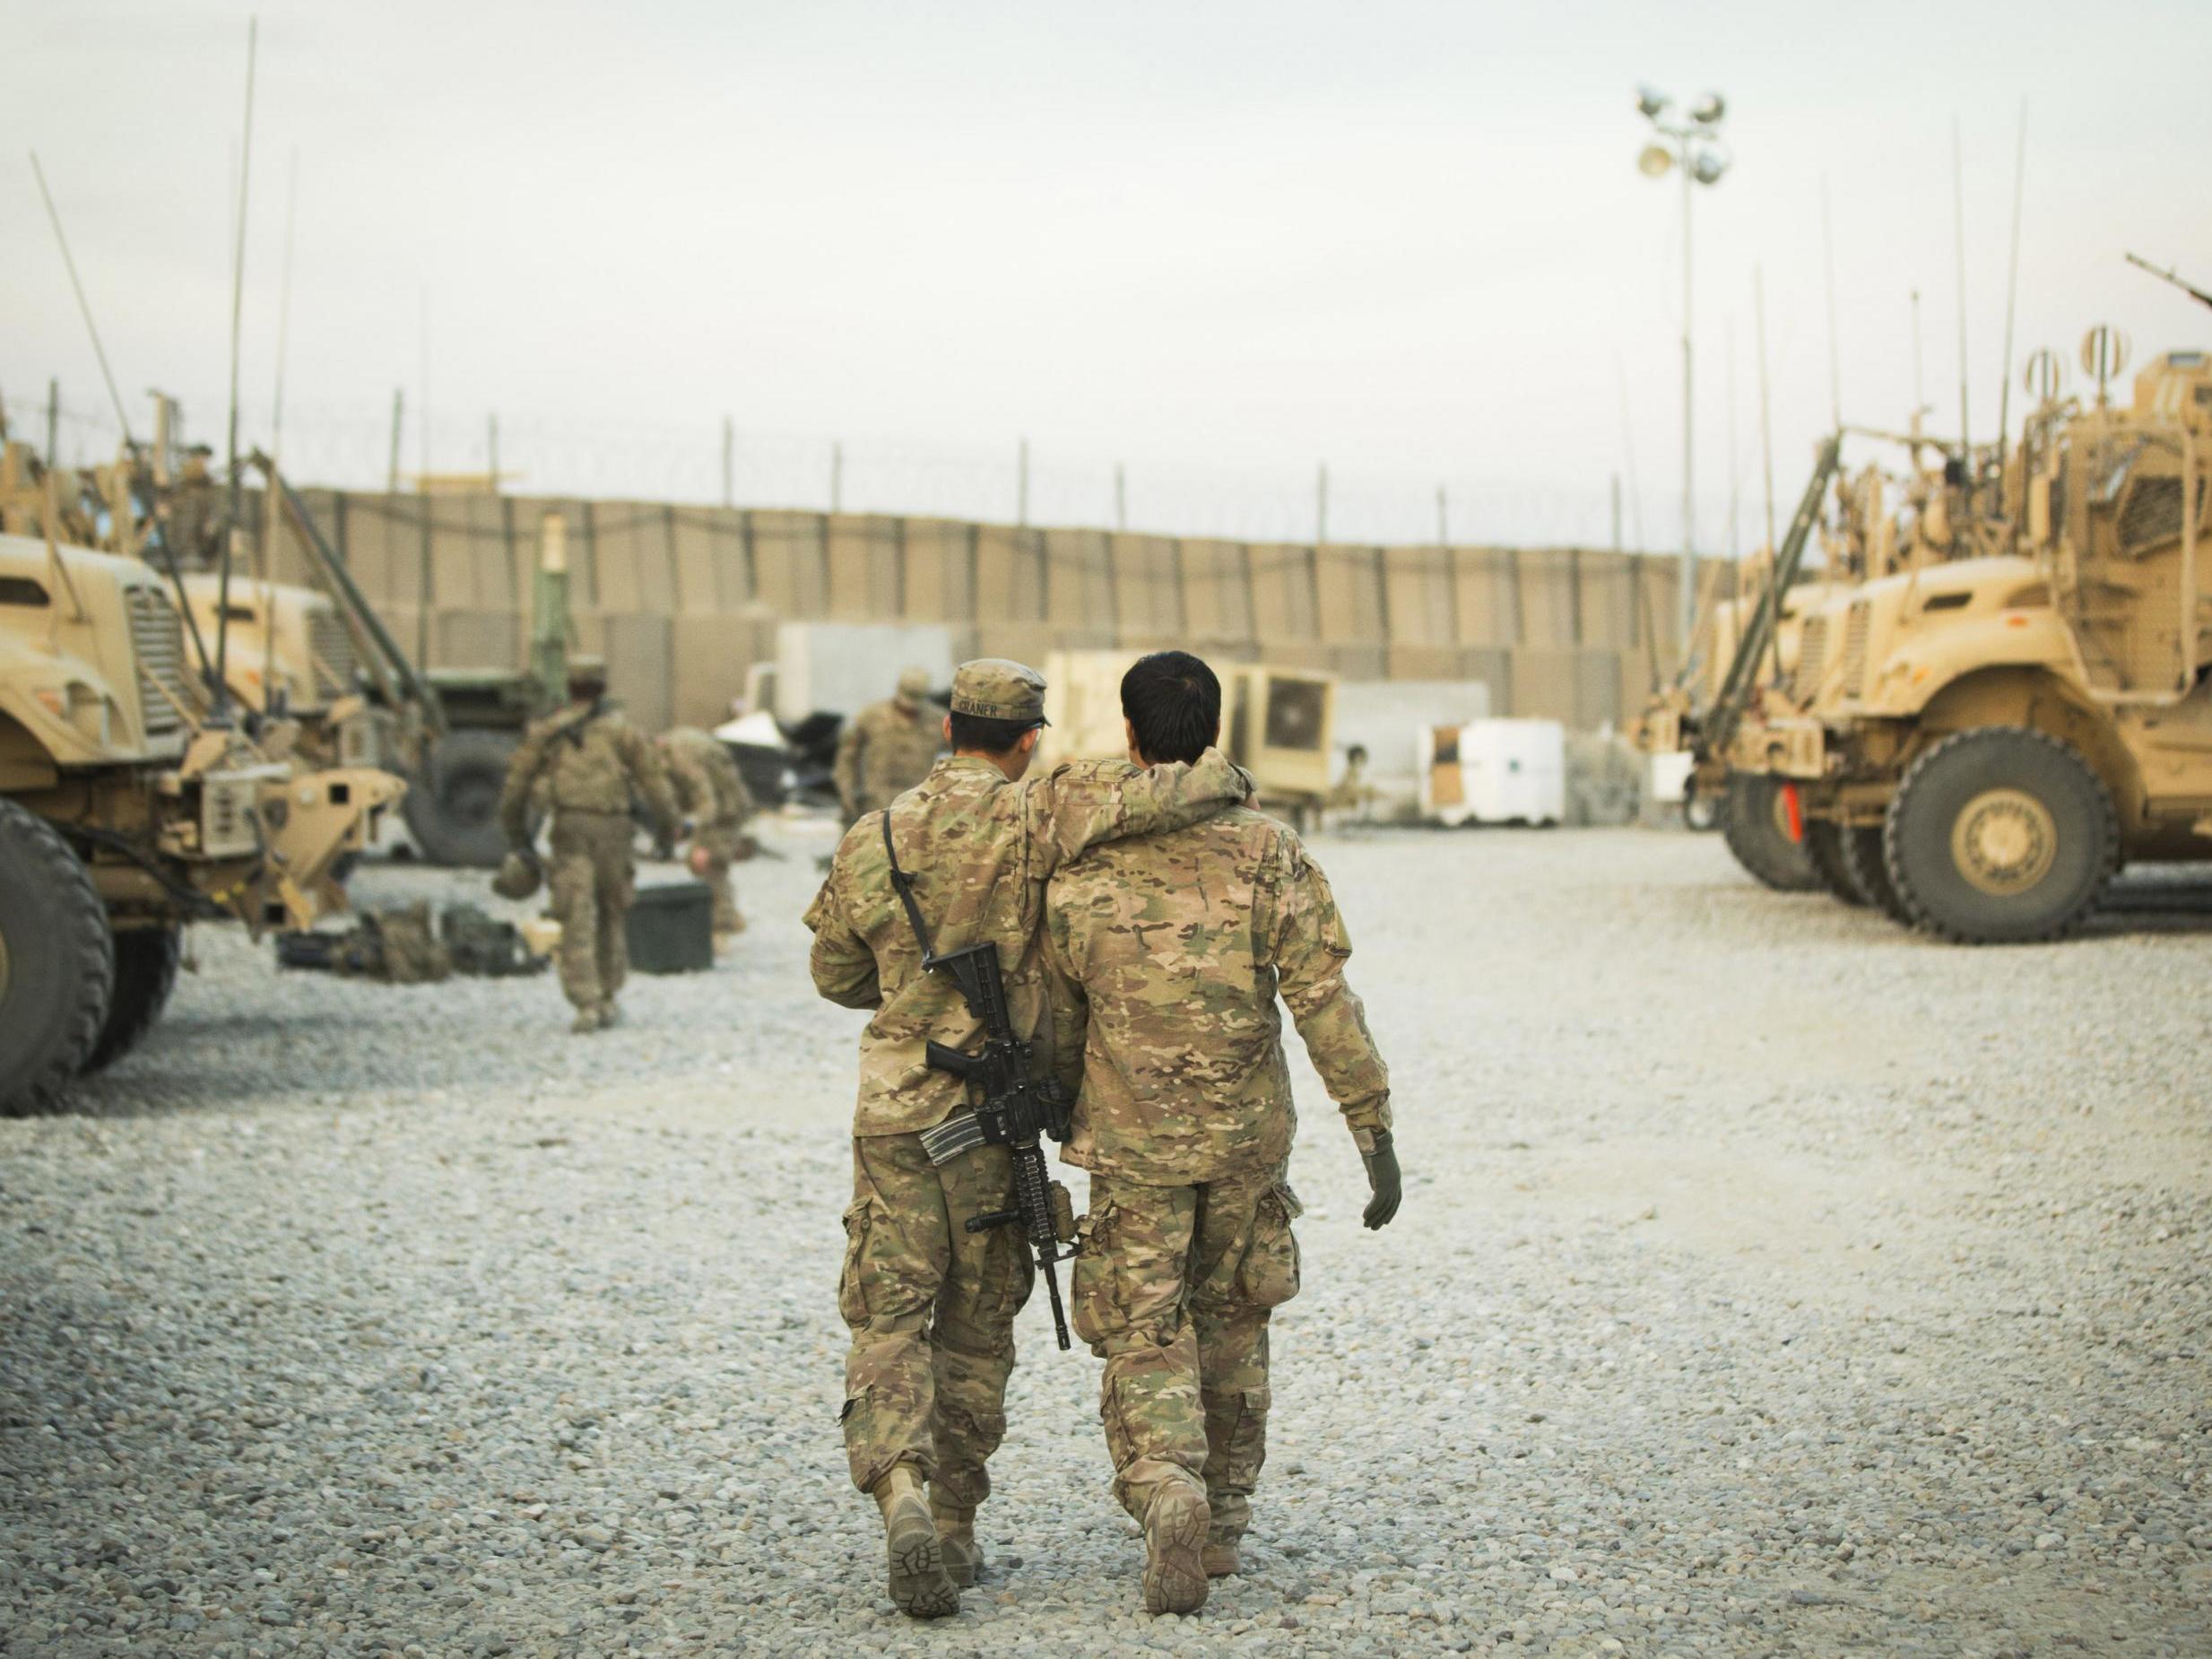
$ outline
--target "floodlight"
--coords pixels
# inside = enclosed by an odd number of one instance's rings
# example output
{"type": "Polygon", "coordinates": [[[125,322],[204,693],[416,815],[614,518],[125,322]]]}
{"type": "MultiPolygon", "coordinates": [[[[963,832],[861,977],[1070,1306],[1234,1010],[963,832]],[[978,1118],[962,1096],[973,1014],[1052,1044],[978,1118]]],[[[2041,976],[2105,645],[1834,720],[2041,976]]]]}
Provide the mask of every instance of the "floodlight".
{"type": "Polygon", "coordinates": [[[1729,158],[1724,154],[1712,151],[1699,151],[1689,163],[1692,177],[1699,183],[1709,186],[1718,181],[1729,167],[1729,158]]]}
{"type": "Polygon", "coordinates": [[[1648,178],[1658,178],[1666,175],[1674,164],[1675,157],[1670,149],[1662,143],[1654,143],[1646,146],[1640,153],[1637,163],[1640,171],[1648,178]]]}
{"type": "Polygon", "coordinates": [[[1648,119],[1657,120],[1673,102],[1670,98],[1647,84],[1640,84],[1637,90],[1637,102],[1640,112],[1648,119]]]}
{"type": "Polygon", "coordinates": [[[1718,92],[1708,92],[1702,100],[1689,110],[1690,117],[1699,125],[1711,126],[1719,123],[1724,117],[1726,107],[1724,99],[1718,92]]]}

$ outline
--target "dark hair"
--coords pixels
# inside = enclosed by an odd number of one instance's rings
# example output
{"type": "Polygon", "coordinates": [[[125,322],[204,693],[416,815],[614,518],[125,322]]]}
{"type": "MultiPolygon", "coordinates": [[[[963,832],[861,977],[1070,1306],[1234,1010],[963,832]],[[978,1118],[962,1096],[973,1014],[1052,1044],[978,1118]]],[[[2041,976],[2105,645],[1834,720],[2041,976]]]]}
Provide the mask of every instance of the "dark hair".
{"type": "Polygon", "coordinates": [[[956,751],[977,752],[1002,757],[1013,750],[1024,734],[1037,727],[1037,721],[993,718],[953,711],[950,716],[951,745],[956,751]]]}
{"type": "Polygon", "coordinates": [[[1216,674],[1201,659],[1185,652],[1174,650],[1148,654],[1131,667],[1121,682],[1122,708],[1132,727],[1137,751],[1152,763],[1194,762],[1219,736],[1222,691],[1216,674]]]}

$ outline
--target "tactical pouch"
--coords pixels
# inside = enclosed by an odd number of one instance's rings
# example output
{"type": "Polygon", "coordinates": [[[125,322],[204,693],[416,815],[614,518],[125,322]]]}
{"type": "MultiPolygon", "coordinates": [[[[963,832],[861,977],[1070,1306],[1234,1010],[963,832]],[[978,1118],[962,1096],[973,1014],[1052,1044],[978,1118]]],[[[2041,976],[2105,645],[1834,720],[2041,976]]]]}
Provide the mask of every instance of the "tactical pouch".
{"type": "Polygon", "coordinates": [[[1277,1181],[1256,1204],[1251,1239],[1236,1277],[1238,1297],[1248,1306],[1263,1308],[1276,1307],[1296,1296],[1300,1285],[1300,1254],[1291,1226],[1292,1219],[1302,1213],[1302,1207],[1286,1181],[1277,1181]]]}

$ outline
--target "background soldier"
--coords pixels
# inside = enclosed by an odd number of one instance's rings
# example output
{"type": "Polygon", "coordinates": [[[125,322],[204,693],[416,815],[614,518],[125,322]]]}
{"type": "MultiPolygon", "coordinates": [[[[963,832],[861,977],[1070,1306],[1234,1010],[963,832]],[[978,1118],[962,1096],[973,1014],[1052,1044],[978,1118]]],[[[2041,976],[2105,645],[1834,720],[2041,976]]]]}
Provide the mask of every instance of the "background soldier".
{"type": "MultiPolygon", "coordinates": [[[[1100,1404],[1120,1501],[1146,1530],[1145,1606],[1153,1612],[1193,1611],[1205,1600],[1208,1578],[1234,1573],[1265,1446],[1270,1311],[1298,1290],[1298,1255],[1289,1225],[1300,1209],[1285,1177],[1296,1125],[1275,999],[1279,991],[1365,1160],[1375,1196],[1364,1214],[1369,1229],[1386,1224],[1400,1203],[1386,1071],[1342,970],[1351,949],[1327,882],[1290,830],[1241,806],[1189,828],[1105,846],[1063,867],[1048,890],[1045,925],[1057,1073],[1071,1092],[1081,1085],[1065,1160],[1091,1170],[1090,1208],[1073,1271],[1074,1325],[1106,1361],[1100,1404]]],[[[1141,658],[1122,682],[1132,759],[1149,766],[1197,755],[1218,737],[1219,682],[1200,658],[1169,651],[1141,658]]]]}
{"type": "Polygon", "coordinates": [[[654,749],[606,699],[606,668],[602,658],[572,657],[567,677],[571,706],[533,724],[513,758],[499,803],[499,821],[512,850],[533,860],[530,813],[533,786],[544,778],[551,812],[549,884],[552,912],[562,926],[559,961],[562,990],[577,1011],[571,1029],[581,1034],[616,1024],[616,997],[628,972],[625,919],[633,898],[632,793],[646,805],[657,838],[672,839],[678,823],[675,805],[654,749]]]}
{"type": "Polygon", "coordinates": [[[989,658],[960,666],[942,733],[955,751],[885,813],[870,813],[846,834],[805,922],[815,935],[810,967],[820,995],[845,1006],[874,1011],[863,1034],[854,1147],[854,1186],[837,1299],[852,1333],[842,1423],[853,1481],[878,1500],[886,1526],[891,1599],[915,1618],[950,1615],[981,1568],[973,1520],[989,1489],[985,1463],[1004,1437],[1004,1390],[1015,1359],[1011,1326],[1030,1288],[1032,1268],[1025,1241],[1010,1227],[967,1233],[966,1218],[1011,1206],[1011,1158],[1003,1146],[978,1146],[941,1168],[931,1163],[919,1137],[966,1105],[965,1084],[925,1064],[927,1041],[973,1049],[982,1029],[950,982],[922,968],[922,951],[890,882],[887,832],[941,953],[987,940],[997,942],[1013,1028],[1026,1040],[1037,1036],[1046,1009],[1037,940],[1045,881],[1061,862],[1097,840],[1191,822],[1250,794],[1252,781],[1216,751],[1148,772],[1118,761],[1068,765],[1025,783],[1043,718],[1043,679],[1018,663],[989,658]]]}
{"type": "Polygon", "coordinates": [[[167,544],[183,569],[206,569],[218,564],[226,529],[227,508],[209,469],[210,448],[201,444],[190,448],[160,509],[164,518],[167,544]]]}
{"type": "Polygon", "coordinates": [[[902,670],[894,698],[863,708],[844,726],[834,761],[834,778],[848,827],[864,814],[888,806],[898,795],[921,782],[929,773],[941,749],[941,721],[924,704],[930,687],[928,673],[917,666],[902,670]]]}
{"type": "Polygon", "coordinates": [[[706,731],[681,725],[658,738],[672,793],[681,813],[692,823],[689,867],[713,890],[713,925],[718,946],[724,944],[746,925],[735,901],[730,877],[730,865],[743,854],[744,826],[755,810],[736,763],[723,743],[706,731]]]}

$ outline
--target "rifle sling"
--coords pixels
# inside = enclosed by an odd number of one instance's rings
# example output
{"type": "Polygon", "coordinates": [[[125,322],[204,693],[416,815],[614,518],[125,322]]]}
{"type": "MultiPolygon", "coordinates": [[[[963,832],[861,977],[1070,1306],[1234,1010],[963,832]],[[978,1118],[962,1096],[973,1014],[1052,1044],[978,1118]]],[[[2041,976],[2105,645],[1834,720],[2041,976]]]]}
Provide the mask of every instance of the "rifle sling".
{"type": "Polygon", "coordinates": [[[925,970],[934,965],[935,956],[933,940],[912,892],[912,878],[899,864],[893,843],[889,820],[889,811],[887,807],[881,813],[881,829],[891,882],[900,900],[920,950],[925,970]]]}

